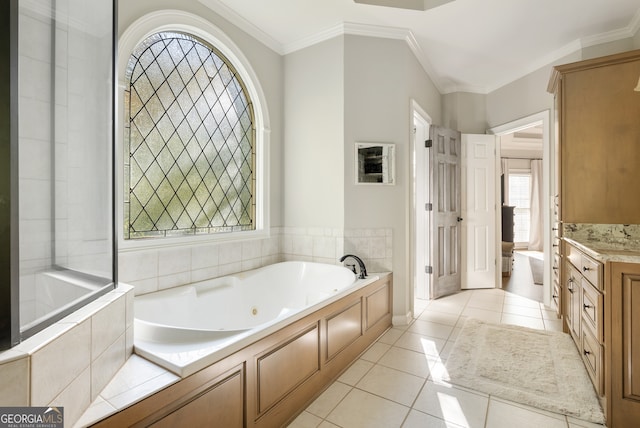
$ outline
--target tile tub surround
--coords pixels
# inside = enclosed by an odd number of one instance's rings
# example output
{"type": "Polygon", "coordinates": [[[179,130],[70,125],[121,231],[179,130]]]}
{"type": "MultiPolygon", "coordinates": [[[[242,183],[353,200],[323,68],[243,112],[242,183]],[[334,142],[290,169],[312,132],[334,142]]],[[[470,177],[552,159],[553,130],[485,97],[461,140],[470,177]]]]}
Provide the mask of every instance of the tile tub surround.
{"type": "Polygon", "coordinates": [[[348,229],[275,227],[271,229],[271,236],[267,238],[235,242],[210,243],[168,248],[156,248],[133,250],[121,250],[118,255],[120,280],[135,287],[135,294],[140,295],[178,286],[254,269],[282,261],[295,260],[334,264],[339,264],[338,259],[343,255],[349,253],[359,255],[364,261],[369,272],[393,271],[393,237],[391,228],[348,229]]]}
{"type": "Polygon", "coordinates": [[[65,410],[65,423],[72,426],[118,371],[133,352],[133,287],[120,283],[118,288],[108,293],[9,350],[0,353],[0,404],[15,406],[62,406],[65,410]]]}

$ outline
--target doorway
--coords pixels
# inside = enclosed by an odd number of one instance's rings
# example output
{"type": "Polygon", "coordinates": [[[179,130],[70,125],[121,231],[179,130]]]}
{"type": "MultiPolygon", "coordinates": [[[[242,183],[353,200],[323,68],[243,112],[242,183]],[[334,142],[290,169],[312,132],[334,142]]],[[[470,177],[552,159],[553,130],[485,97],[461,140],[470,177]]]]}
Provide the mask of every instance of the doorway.
{"type": "MultiPolygon", "coordinates": [[[[489,132],[498,136],[496,159],[500,166],[497,179],[502,183],[501,188],[500,202],[502,206],[510,207],[514,217],[512,256],[506,259],[507,255],[500,247],[498,250],[502,261],[503,279],[503,288],[529,298],[534,298],[549,306],[551,302],[551,271],[550,267],[551,245],[551,214],[550,209],[554,186],[552,170],[553,163],[550,137],[549,110],[542,112],[490,129],[489,132]],[[527,198],[525,193],[531,193],[532,180],[532,166],[539,169],[540,180],[535,180],[538,191],[534,189],[532,193],[540,195],[535,207],[531,207],[531,198],[527,198]],[[530,220],[533,208],[538,211],[540,220],[532,223],[530,220]],[[539,159],[539,165],[533,166],[532,159],[539,159]],[[519,287],[531,287],[523,290],[519,287]]],[[[506,221],[499,217],[501,232],[506,221]]]]}
{"type": "Polygon", "coordinates": [[[430,181],[429,174],[421,174],[420,171],[425,171],[430,163],[429,151],[425,149],[423,142],[428,139],[431,122],[431,118],[416,102],[412,101],[413,138],[412,147],[413,196],[414,202],[412,212],[412,226],[414,233],[411,234],[412,240],[411,244],[415,251],[415,256],[411,258],[412,264],[411,268],[414,286],[412,287],[414,294],[409,301],[413,302],[414,298],[425,300],[429,299],[430,276],[425,274],[425,266],[429,264],[431,258],[430,251],[430,231],[428,226],[430,222],[430,212],[423,209],[428,202],[427,198],[430,181]]]}

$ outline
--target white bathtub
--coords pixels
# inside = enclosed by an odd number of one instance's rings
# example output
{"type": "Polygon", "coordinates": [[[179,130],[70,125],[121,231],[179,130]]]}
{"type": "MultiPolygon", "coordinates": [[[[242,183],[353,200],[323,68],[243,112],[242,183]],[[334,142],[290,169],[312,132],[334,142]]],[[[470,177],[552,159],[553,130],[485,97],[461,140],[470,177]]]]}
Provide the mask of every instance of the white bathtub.
{"type": "Polygon", "coordinates": [[[136,353],[184,377],[211,364],[253,342],[365,285],[379,278],[373,275],[361,281],[348,269],[341,266],[306,262],[284,262],[234,275],[200,282],[136,297],[134,303],[134,345],[136,353]]]}

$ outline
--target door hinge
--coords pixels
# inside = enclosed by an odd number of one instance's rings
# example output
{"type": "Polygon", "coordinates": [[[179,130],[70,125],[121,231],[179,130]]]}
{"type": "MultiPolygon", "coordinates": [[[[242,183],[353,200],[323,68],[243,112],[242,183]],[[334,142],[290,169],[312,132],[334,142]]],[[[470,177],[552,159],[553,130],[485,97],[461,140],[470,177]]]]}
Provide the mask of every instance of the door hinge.
{"type": "Polygon", "coordinates": [[[433,141],[430,139],[426,140],[425,141],[425,148],[431,148],[433,145],[433,141]]]}
{"type": "Polygon", "coordinates": [[[431,274],[433,273],[433,269],[432,266],[425,266],[425,273],[427,274],[431,274]]]}
{"type": "Polygon", "coordinates": [[[425,211],[433,211],[433,204],[431,203],[425,203],[425,211]]]}

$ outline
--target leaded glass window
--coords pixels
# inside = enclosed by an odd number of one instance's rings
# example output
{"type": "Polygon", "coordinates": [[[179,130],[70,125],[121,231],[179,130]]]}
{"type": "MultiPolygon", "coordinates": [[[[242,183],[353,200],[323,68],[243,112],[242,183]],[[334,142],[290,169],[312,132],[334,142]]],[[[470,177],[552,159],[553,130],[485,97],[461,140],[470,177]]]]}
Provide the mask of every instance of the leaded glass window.
{"type": "Polygon", "coordinates": [[[125,131],[124,140],[124,233],[125,239],[255,230],[255,133],[253,107],[242,80],[230,62],[214,47],[192,35],[172,32],[161,32],[151,36],[138,45],[132,54],[127,67],[124,106],[125,131]]]}

